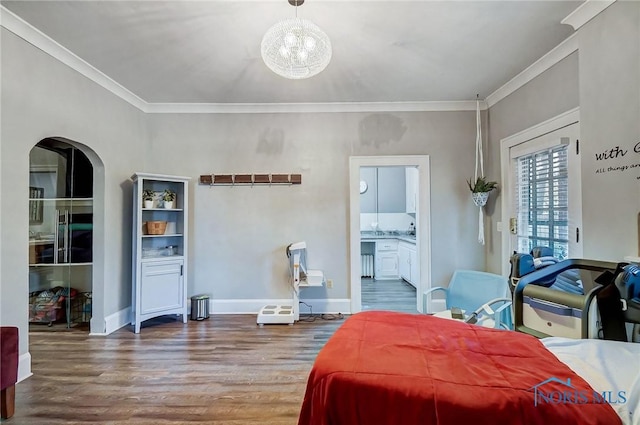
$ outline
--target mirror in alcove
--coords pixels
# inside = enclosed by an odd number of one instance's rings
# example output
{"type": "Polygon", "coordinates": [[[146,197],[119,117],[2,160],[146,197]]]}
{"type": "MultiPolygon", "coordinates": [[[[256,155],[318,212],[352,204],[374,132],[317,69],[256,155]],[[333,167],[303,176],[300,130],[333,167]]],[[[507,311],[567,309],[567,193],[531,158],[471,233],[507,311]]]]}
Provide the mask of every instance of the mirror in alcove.
{"type": "Polygon", "coordinates": [[[48,137],[39,142],[30,152],[29,197],[29,321],[31,331],[52,328],[75,328],[87,330],[91,316],[93,241],[93,168],[85,153],[66,142],[48,137]]]}

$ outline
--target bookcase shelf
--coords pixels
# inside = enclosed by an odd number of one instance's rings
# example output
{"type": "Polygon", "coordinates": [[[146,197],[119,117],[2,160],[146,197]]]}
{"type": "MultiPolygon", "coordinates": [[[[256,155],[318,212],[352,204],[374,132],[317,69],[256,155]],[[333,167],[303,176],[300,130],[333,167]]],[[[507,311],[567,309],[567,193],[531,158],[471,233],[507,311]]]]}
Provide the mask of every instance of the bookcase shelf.
{"type": "Polygon", "coordinates": [[[133,268],[132,303],[134,332],[139,334],[142,322],[157,316],[174,314],[182,317],[183,322],[187,323],[187,292],[186,288],[188,257],[188,187],[189,177],[142,173],[136,173],[130,178],[133,182],[133,221],[134,225],[133,244],[133,268]],[[166,229],[163,234],[145,234],[148,221],[166,222],[166,229]],[[167,189],[177,194],[172,208],[164,208],[161,195],[167,189]],[[143,191],[152,191],[154,195],[153,206],[149,208],[144,208],[143,191]]]}

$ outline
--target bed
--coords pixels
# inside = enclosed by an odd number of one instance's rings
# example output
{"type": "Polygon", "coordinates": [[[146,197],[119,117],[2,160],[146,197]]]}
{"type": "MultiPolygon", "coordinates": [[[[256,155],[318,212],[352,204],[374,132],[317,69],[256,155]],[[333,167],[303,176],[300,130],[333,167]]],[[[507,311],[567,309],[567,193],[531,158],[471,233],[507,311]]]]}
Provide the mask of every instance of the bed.
{"type": "Polygon", "coordinates": [[[630,413],[640,406],[640,344],[556,338],[543,341],[522,333],[491,329],[426,315],[373,311],[353,315],[338,329],[319,353],[309,376],[298,425],[318,425],[399,424],[444,425],[475,424],[563,424],[640,425],[640,411],[635,418],[630,413]]]}

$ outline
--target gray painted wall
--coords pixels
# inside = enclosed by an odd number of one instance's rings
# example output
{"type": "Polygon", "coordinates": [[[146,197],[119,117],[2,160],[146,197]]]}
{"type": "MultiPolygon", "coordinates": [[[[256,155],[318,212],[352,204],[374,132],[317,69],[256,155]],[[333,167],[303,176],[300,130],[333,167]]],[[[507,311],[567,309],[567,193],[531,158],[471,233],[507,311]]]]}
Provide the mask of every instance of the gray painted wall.
{"type": "MultiPolygon", "coordinates": [[[[4,266],[0,272],[0,324],[20,326],[20,352],[25,353],[28,349],[28,212],[29,153],[33,146],[43,138],[53,136],[64,137],[84,145],[89,157],[98,161],[96,192],[104,194],[94,202],[94,224],[107,230],[102,239],[96,241],[93,309],[96,322],[103,322],[104,317],[130,305],[131,229],[131,187],[127,178],[135,171],[146,168],[147,134],[144,114],[100,87],[2,28],[2,42],[1,153],[2,233],[0,259],[4,266]]],[[[100,333],[100,327],[96,326],[94,330],[100,333]]]]}
{"type": "Polygon", "coordinates": [[[194,176],[213,173],[302,173],[302,185],[289,187],[212,187],[195,185],[192,196],[192,263],[189,293],[209,293],[214,299],[244,299],[289,298],[287,266],[284,250],[288,243],[303,240],[307,242],[309,267],[323,270],[326,277],[334,280],[334,289],[305,289],[304,298],[348,298],[349,155],[392,155],[429,154],[431,159],[432,199],[433,285],[446,285],[455,268],[482,268],[484,260],[483,248],[475,242],[477,213],[469,197],[465,180],[473,171],[473,148],[475,140],[475,113],[469,112],[416,113],[264,114],[179,114],[149,115],[152,148],[149,162],[156,172],[194,176]],[[367,131],[370,122],[390,124],[376,125],[376,129],[401,129],[400,134],[367,131]]]}
{"type": "MultiPolygon", "coordinates": [[[[579,50],[489,109],[488,175],[493,179],[500,175],[500,140],[580,105],[582,161],[582,199],[584,258],[618,261],[629,255],[638,255],[638,239],[637,216],[640,209],[640,167],[596,175],[597,168],[640,164],[640,154],[632,151],[640,139],[640,2],[622,2],[618,1],[577,31],[579,50]],[[627,156],[608,161],[596,161],[596,155],[617,146],[628,151],[627,156]]],[[[502,220],[499,195],[489,206],[487,256],[487,270],[500,273],[503,262],[500,235],[496,230],[496,223],[502,220]]]]}
{"type": "MultiPolygon", "coordinates": [[[[579,105],[578,68],[578,54],[575,52],[551,68],[490,108],[488,112],[488,144],[485,156],[485,171],[489,180],[501,182],[500,157],[500,140],[558,115],[579,105]]],[[[502,251],[501,234],[497,232],[497,223],[503,221],[501,217],[501,210],[502,194],[499,190],[491,195],[485,209],[487,215],[485,226],[485,239],[487,259],[486,267],[489,272],[502,274],[502,263],[509,260],[502,258],[502,251]]]]}
{"type": "Polygon", "coordinates": [[[580,91],[582,151],[582,180],[584,243],[584,257],[618,261],[628,255],[638,255],[638,227],[637,217],[640,210],[640,152],[633,152],[633,148],[640,142],[640,2],[618,1],[587,24],[579,33],[580,57],[580,91]],[[629,151],[626,155],[613,160],[597,161],[595,155],[617,147],[629,151]],[[638,165],[638,168],[595,174],[598,168],[638,165]]]}

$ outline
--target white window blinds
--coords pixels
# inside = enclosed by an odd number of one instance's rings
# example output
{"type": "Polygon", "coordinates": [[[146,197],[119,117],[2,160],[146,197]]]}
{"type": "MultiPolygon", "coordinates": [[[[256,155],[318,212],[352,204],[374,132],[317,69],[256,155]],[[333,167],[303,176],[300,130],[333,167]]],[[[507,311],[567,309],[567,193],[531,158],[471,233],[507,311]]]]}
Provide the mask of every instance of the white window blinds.
{"type": "Polygon", "coordinates": [[[569,222],[568,187],[568,159],[567,154],[568,146],[564,144],[516,158],[517,163],[516,174],[517,229],[517,246],[518,252],[530,252],[533,247],[540,246],[547,246],[553,249],[554,257],[564,260],[568,255],[569,222]]]}

